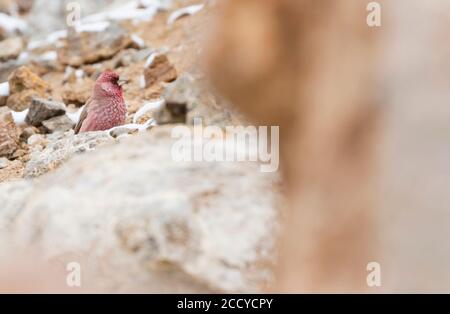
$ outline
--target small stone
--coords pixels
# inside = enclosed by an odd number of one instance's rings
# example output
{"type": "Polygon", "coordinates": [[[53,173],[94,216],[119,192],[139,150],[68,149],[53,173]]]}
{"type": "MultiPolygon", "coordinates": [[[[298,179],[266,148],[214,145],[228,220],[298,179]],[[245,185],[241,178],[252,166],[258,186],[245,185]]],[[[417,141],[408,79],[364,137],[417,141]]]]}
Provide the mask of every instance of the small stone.
{"type": "Polygon", "coordinates": [[[28,151],[24,149],[17,149],[13,154],[11,157],[12,159],[16,159],[20,158],[24,156],[28,153],[28,151]]]}
{"type": "Polygon", "coordinates": [[[6,105],[14,111],[22,111],[30,107],[33,98],[38,97],[45,98],[49,96],[50,88],[49,84],[48,84],[28,68],[24,66],[22,66],[11,73],[9,77],[9,82],[10,96],[8,97],[6,105]]]}
{"type": "Polygon", "coordinates": [[[21,141],[26,143],[31,136],[37,134],[39,134],[39,129],[35,127],[31,126],[24,128],[20,135],[20,139],[21,141]]]}
{"type": "Polygon", "coordinates": [[[120,137],[124,135],[129,135],[134,134],[139,132],[139,129],[137,128],[118,127],[117,127],[116,127],[109,131],[110,136],[114,138],[116,138],[120,137]]]}
{"type": "Polygon", "coordinates": [[[61,115],[42,122],[42,124],[46,130],[47,132],[51,133],[60,132],[64,132],[69,130],[73,128],[74,124],[72,120],[66,115],[61,115]]]}
{"type": "Polygon", "coordinates": [[[24,43],[21,37],[12,37],[12,38],[8,38],[2,41],[0,41],[0,62],[4,62],[11,59],[16,59],[24,48],[24,43]]]}
{"type": "Polygon", "coordinates": [[[154,59],[150,66],[144,70],[145,86],[147,88],[157,83],[162,82],[172,82],[176,80],[177,76],[177,71],[169,61],[166,55],[157,55],[154,59]]]}
{"type": "Polygon", "coordinates": [[[11,157],[18,148],[19,144],[19,132],[14,122],[13,117],[9,109],[5,107],[1,107],[0,110],[0,157],[11,157]]]}
{"type": "Polygon", "coordinates": [[[78,79],[71,83],[68,83],[64,85],[61,96],[63,101],[66,105],[73,104],[79,106],[84,105],[91,95],[93,89],[95,84],[95,81],[89,78],[81,78],[83,79],[78,79]]]}
{"type": "Polygon", "coordinates": [[[44,135],[38,134],[34,134],[28,138],[27,143],[30,146],[40,146],[45,147],[49,142],[45,137],[44,135]]]}
{"type": "Polygon", "coordinates": [[[51,118],[65,114],[66,110],[65,104],[60,102],[39,98],[33,98],[30,108],[25,120],[30,125],[38,127],[42,125],[42,122],[51,118]]]}

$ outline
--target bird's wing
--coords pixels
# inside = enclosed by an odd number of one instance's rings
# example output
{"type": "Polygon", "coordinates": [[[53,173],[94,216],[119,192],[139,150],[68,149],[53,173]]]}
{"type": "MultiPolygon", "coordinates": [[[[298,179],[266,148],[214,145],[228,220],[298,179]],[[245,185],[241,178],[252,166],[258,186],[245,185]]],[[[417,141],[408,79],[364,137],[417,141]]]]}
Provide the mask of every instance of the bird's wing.
{"type": "Polygon", "coordinates": [[[79,121],[75,127],[75,134],[78,134],[81,128],[84,121],[87,117],[88,113],[88,108],[92,98],[89,98],[84,107],[80,115],[79,121]]]}

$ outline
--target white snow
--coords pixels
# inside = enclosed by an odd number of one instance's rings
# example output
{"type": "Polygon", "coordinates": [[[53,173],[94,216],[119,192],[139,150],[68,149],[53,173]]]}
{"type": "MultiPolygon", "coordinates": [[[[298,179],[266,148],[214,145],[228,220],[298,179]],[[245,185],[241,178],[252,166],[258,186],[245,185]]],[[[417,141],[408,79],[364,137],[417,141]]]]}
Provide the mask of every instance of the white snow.
{"type": "Polygon", "coordinates": [[[203,9],[204,8],[204,4],[196,4],[198,5],[193,5],[183,8],[177,10],[172,13],[171,14],[168,19],[167,22],[168,25],[172,25],[176,20],[183,16],[189,15],[193,15],[197,13],[203,9]]]}
{"type": "Polygon", "coordinates": [[[144,68],[147,68],[151,66],[154,61],[155,57],[159,54],[156,52],[152,52],[148,57],[144,66],[144,68]]]}
{"type": "Polygon", "coordinates": [[[2,82],[4,83],[0,83],[0,96],[9,96],[9,83],[7,82],[2,82]]]}
{"type": "Polygon", "coordinates": [[[58,56],[56,51],[47,51],[39,57],[40,60],[45,61],[52,61],[57,60],[57,58],[58,56]]]}
{"type": "Polygon", "coordinates": [[[145,78],[144,74],[143,76],[142,74],[139,78],[139,84],[142,89],[144,89],[146,85],[145,78]]]}
{"type": "Polygon", "coordinates": [[[67,37],[67,30],[59,30],[49,34],[44,40],[40,40],[30,41],[27,46],[27,50],[32,50],[43,46],[56,43],[59,40],[63,38],[67,37]]]}
{"type": "Polygon", "coordinates": [[[70,118],[73,123],[78,123],[81,115],[82,109],[83,111],[84,106],[80,108],[75,112],[68,112],[66,113],[69,118],[70,118]]]}
{"type": "Polygon", "coordinates": [[[138,48],[142,48],[145,47],[145,43],[144,40],[135,34],[132,34],[131,37],[132,41],[138,45],[140,47],[138,48]]]}
{"type": "Polygon", "coordinates": [[[143,7],[144,8],[139,7],[139,1],[130,1],[124,5],[119,7],[102,12],[90,15],[80,20],[84,23],[97,22],[111,20],[124,20],[145,21],[150,20],[158,11],[161,5],[157,1],[149,2],[147,6],[143,7]]]}
{"type": "Polygon", "coordinates": [[[29,109],[27,109],[25,110],[20,112],[12,111],[12,113],[13,119],[16,125],[21,125],[25,124],[25,119],[28,113],[29,109]]]}
{"type": "Polygon", "coordinates": [[[83,70],[82,69],[78,69],[75,71],[75,75],[77,79],[79,79],[83,78],[85,74],[83,70]]]}
{"type": "Polygon", "coordinates": [[[5,31],[9,33],[13,33],[18,31],[22,33],[26,31],[28,27],[26,22],[23,20],[19,18],[10,16],[4,13],[0,12],[0,28],[4,29],[5,31]]]}
{"type": "Polygon", "coordinates": [[[105,30],[110,24],[110,22],[106,21],[96,21],[98,22],[86,23],[80,23],[75,26],[75,30],[80,33],[83,32],[101,32],[105,30]]]}
{"type": "Polygon", "coordinates": [[[133,123],[137,123],[137,122],[139,119],[141,117],[147,113],[147,112],[159,109],[160,107],[164,105],[165,101],[164,99],[158,99],[160,100],[146,102],[135,114],[133,118],[133,123]]]}
{"type": "Polygon", "coordinates": [[[18,61],[22,61],[27,60],[30,56],[30,54],[26,51],[22,51],[19,55],[17,59],[18,61]]]}

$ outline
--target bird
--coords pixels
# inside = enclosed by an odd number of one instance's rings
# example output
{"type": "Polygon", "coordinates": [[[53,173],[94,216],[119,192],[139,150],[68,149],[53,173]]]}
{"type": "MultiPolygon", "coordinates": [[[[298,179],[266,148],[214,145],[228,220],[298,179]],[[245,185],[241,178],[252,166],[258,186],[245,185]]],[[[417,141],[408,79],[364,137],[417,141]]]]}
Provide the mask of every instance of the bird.
{"type": "Polygon", "coordinates": [[[78,122],[75,128],[75,134],[93,131],[101,131],[108,130],[114,127],[122,125],[125,123],[126,115],[127,111],[123,93],[122,85],[126,83],[127,79],[121,79],[118,73],[108,70],[102,73],[98,78],[95,83],[92,94],[86,103],[82,111],[78,122]]]}

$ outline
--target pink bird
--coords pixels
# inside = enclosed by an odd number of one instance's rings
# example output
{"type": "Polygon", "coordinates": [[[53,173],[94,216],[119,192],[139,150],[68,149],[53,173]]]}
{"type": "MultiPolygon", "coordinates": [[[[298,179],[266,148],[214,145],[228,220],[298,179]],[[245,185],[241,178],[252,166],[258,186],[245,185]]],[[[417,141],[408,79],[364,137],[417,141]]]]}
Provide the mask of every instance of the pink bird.
{"type": "Polygon", "coordinates": [[[105,71],[100,75],[95,84],[92,95],[87,101],[82,112],[78,123],[75,128],[75,134],[92,131],[101,131],[110,129],[116,126],[123,125],[125,122],[127,112],[123,94],[122,86],[127,80],[121,80],[118,74],[112,71],[105,71]]]}

